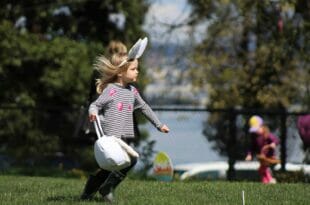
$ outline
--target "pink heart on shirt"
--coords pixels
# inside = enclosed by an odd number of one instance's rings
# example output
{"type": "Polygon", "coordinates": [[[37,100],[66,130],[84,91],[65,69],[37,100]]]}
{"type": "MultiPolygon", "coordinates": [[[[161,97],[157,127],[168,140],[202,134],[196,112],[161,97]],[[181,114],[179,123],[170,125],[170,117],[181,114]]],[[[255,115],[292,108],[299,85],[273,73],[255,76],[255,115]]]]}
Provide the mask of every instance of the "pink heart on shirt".
{"type": "Polygon", "coordinates": [[[109,92],[109,96],[114,96],[116,92],[116,90],[115,89],[111,89],[109,92]]]}
{"type": "Polygon", "coordinates": [[[123,103],[121,102],[120,101],[117,105],[117,109],[120,111],[124,110],[123,109],[123,103]]]}

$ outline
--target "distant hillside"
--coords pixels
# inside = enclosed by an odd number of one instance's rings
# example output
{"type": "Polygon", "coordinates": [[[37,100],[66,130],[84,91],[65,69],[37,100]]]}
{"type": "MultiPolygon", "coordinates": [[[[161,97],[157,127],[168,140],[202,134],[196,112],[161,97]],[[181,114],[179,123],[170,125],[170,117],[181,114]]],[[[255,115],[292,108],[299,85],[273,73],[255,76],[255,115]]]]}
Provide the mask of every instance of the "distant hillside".
{"type": "Polygon", "coordinates": [[[190,74],[190,48],[182,45],[172,43],[170,44],[155,44],[151,45],[145,54],[145,64],[147,68],[147,75],[150,79],[151,83],[146,88],[144,93],[147,99],[151,104],[162,105],[180,104],[195,105],[203,105],[206,101],[206,95],[201,88],[195,88],[192,86],[190,74]]]}

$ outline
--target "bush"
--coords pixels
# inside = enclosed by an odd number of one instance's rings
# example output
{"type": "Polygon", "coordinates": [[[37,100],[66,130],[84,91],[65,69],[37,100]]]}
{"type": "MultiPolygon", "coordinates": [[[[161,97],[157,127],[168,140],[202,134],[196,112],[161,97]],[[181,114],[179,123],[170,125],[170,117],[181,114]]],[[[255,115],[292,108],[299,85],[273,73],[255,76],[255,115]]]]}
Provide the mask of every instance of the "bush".
{"type": "Polygon", "coordinates": [[[305,183],[309,183],[310,181],[310,176],[305,174],[303,171],[287,172],[289,171],[284,172],[280,171],[274,171],[274,176],[277,180],[278,182],[283,183],[301,183],[301,182],[305,183]]]}

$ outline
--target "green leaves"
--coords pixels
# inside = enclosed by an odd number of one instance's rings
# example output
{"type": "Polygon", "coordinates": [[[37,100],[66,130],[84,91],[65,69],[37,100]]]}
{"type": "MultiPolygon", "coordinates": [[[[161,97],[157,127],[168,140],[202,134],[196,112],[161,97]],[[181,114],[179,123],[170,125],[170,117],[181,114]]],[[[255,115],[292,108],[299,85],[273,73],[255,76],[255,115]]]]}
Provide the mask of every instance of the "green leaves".
{"type": "MultiPolygon", "coordinates": [[[[9,31],[4,43],[0,44],[2,52],[1,60],[2,77],[6,79],[3,94],[10,90],[16,95],[21,94],[26,91],[30,94],[36,103],[41,104],[48,102],[53,102],[57,104],[55,97],[63,95],[60,93],[64,91],[68,94],[66,100],[60,100],[67,105],[75,104],[80,105],[86,101],[86,97],[85,93],[88,89],[89,81],[92,71],[88,53],[88,48],[86,44],[73,41],[66,38],[56,38],[50,41],[38,39],[36,35],[28,33],[26,34],[19,34],[11,25],[11,27],[5,22],[0,25],[3,36],[9,31]],[[46,91],[38,93],[38,89],[42,89],[46,91]],[[70,91],[73,95],[68,95],[70,91]],[[75,96],[77,92],[79,96],[75,96]]],[[[10,98],[2,98],[2,103],[13,103],[10,98]]],[[[19,100],[18,104],[22,103],[19,100]]]]}
{"type": "Polygon", "coordinates": [[[20,158],[37,157],[42,157],[42,153],[48,155],[58,151],[72,151],[75,147],[65,144],[73,141],[72,136],[75,129],[83,129],[75,125],[84,121],[78,117],[78,108],[88,103],[90,87],[96,82],[91,82],[92,66],[95,56],[103,53],[110,40],[120,40],[129,45],[143,35],[142,24],[147,8],[147,4],[144,0],[126,1],[66,1],[60,0],[43,2],[38,0],[28,1],[17,0],[13,2],[4,0],[0,12],[0,83],[0,105],[2,106],[0,124],[2,128],[0,132],[1,143],[1,152],[10,153],[20,158]],[[109,15],[113,13],[121,13],[125,15],[124,29],[118,29],[116,23],[110,21],[109,15]],[[22,16],[26,21],[16,27],[16,23],[22,16]]]}
{"type": "MultiPolygon", "coordinates": [[[[310,80],[309,72],[310,68],[310,63],[308,55],[304,55],[309,51],[309,41],[303,43],[301,50],[298,41],[309,37],[310,32],[295,25],[298,18],[302,18],[305,26],[309,21],[300,9],[296,11],[296,16],[286,17],[284,26],[282,31],[277,29],[279,17],[277,11],[270,2],[259,2],[250,4],[243,1],[190,1],[193,6],[193,11],[197,12],[196,17],[201,20],[213,15],[217,16],[212,22],[208,28],[206,37],[202,44],[198,46],[193,59],[195,63],[199,65],[192,69],[198,74],[193,74],[194,81],[201,82],[205,80],[210,84],[208,92],[210,97],[210,106],[220,105],[223,107],[239,106],[244,107],[252,107],[258,105],[265,108],[275,107],[281,105],[288,108],[299,102],[306,110],[309,103],[305,104],[303,99],[309,98],[309,93],[305,93],[305,88],[309,90],[309,85],[305,84],[304,78],[310,80]],[[296,78],[299,73],[302,82],[299,86],[295,86],[296,78]],[[224,15],[216,15],[224,8],[228,12],[224,15]]],[[[289,4],[282,2],[279,3],[279,8],[283,8],[282,13],[282,18],[289,11],[294,12],[294,8],[301,8],[304,3],[300,1],[289,4]]]]}
{"type": "MultiPolygon", "coordinates": [[[[288,3],[288,1],[236,1],[231,0],[215,1],[201,0],[197,1],[189,1],[193,7],[193,17],[197,18],[192,22],[200,22],[207,19],[210,23],[203,40],[197,47],[193,55],[193,62],[192,74],[193,82],[198,86],[205,86],[209,99],[208,107],[217,108],[238,108],[267,109],[271,110],[285,108],[289,110],[298,107],[299,111],[308,111],[310,107],[310,62],[309,58],[310,44],[309,16],[307,12],[310,8],[304,1],[295,1],[288,3]]],[[[225,123],[229,117],[219,113],[215,113],[207,117],[211,127],[205,127],[205,134],[208,139],[216,142],[216,148],[223,154],[235,159],[244,159],[242,153],[245,149],[244,124],[239,124],[235,133],[231,133],[229,122],[225,123]],[[238,142],[233,149],[240,150],[237,154],[228,152],[232,146],[228,143],[233,134],[235,134],[238,142]],[[208,132],[213,129],[218,132],[208,132]]],[[[246,116],[237,115],[241,118],[245,121],[246,116]]]]}

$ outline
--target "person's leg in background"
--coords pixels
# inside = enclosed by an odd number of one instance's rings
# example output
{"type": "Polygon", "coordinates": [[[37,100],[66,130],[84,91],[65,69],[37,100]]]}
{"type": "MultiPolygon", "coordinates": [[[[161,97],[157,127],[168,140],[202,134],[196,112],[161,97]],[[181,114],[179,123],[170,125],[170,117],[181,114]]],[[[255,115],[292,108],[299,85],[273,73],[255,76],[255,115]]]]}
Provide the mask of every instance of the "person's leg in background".
{"type": "Polygon", "coordinates": [[[273,184],[275,184],[277,182],[275,178],[273,177],[272,172],[270,167],[268,167],[267,171],[266,175],[267,174],[268,183],[273,184]]]}
{"type": "Polygon", "coordinates": [[[268,172],[268,167],[264,165],[261,163],[258,171],[261,178],[261,182],[265,184],[269,183],[268,172]]]}

